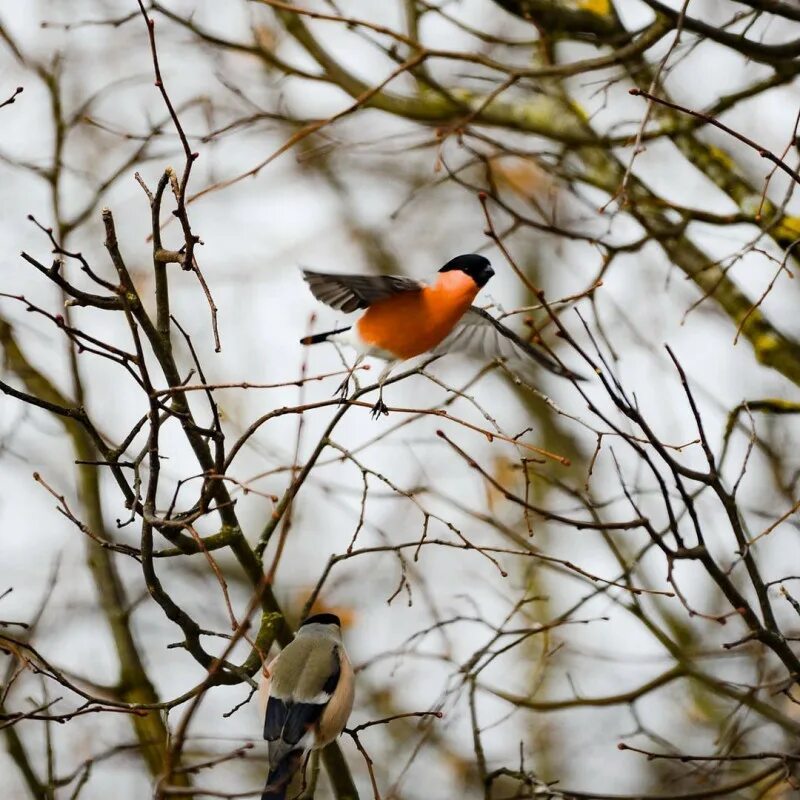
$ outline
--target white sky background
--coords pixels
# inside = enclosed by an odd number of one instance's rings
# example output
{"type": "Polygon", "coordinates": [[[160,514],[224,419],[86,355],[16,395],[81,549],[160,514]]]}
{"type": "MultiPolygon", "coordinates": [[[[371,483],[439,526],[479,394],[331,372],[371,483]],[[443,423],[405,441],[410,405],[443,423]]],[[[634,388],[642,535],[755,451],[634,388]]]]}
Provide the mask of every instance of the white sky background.
{"type": "MultiPolygon", "coordinates": [[[[371,271],[342,222],[345,213],[380,231],[407,274],[422,277],[454,255],[487,246],[478,199],[454,185],[425,190],[394,219],[391,215],[407,198],[409,177],[435,182],[433,150],[407,151],[431,132],[374,111],[340,122],[327,132],[334,144],[353,142],[341,155],[351,205],[344,210],[334,192],[289,152],[257,175],[191,205],[192,226],[205,242],[196,253],[218,306],[223,352],[214,355],[207,306],[193,275],[171,272],[172,311],[193,337],[209,381],[275,382],[294,379],[306,354],[311,374],[339,368],[336,353],[327,345],[304,354],[297,344],[315,310],[321,331],[343,318],[316,303],[299,277],[299,264],[337,271],[371,271]]],[[[84,564],[86,544],[31,475],[36,470],[74,503],[70,445],[53,419],[0,397],[0,590],[14,586],[0,607],[0,619],[24,619],[39,601],[58,562],[58,580],[35,643],[54,663],[103,684],[114,681],[117,661],[84,564]]],[[[697,292],[654,246],[617,260],[598,295],[600,313],[619,355],[619,372],[666,442],[696,438],[681,388],[661,345],[668,341],[691,377],[711,440],[719,443],[726,412],[746,398],[797,396],[779,373],[756,366],[747,342],[731,347],[734,329],[708,304],[682,319],[697,292]]],[[[159,18],[157,31],[162,73],[174,103],[205,93],[220,109],[211,121],[196,109],[181,116],[200,154],[191,182],[195,190],[250,168],[286,140],[287,128],[266,123],[204,145],[196,138],[238,116],[244,107],[220,82],[221,76],[265,108],[283,107],[308,118],[333,114],[351,102],[333,89],[269,77],[252,58],[211,52],[178,27],[159,18]]],[[[32,57],[45,61],[63,52],[67,104],[73,106],[88,94],[117,81],[95,106],[92,118],[115,130],[142,132],[165,112],[153,84],[144,23],[137,19],[119,28],[41,29],[40,22],[114,17],[132,10],[134,2],[18,2],[0,1],[0,18],[32,57]]],[[[19,293],[57,313],[58,294],[17,255],[24,249],[47,264],[49,245],[25,215],[47,224],[53,215],[45,183],[8,160],[46,164],[52,139],[45,89],[0,46],[0,101],[19,83],[26,91],[0,112],[0,292],[19,293]]],[[[636,727],[625,706],[541,717],[518,713],[485,737],[491,764],[515,764],[518,742],[540,726],[564,745],[563,759],[545,774],[569,788],[624,793],[641,789],[638,756],[617,751],[616,742],[636,727]]],[[[576,615],[611,618],[555,633],[569,642],[546,690],[552,697],[593,696],[634,686],[664,669],[663,651],[603,595],[576,615]]],[[[344,551],[357,523],[362,479],[353,465],[334,462],[316,471],[299,496],[292,533],[275,586],[278,599],[298,606],[332,553],[344,551]]],[[[484,508],[485,485],[432,433],[441,427],[484,465],[515,449],[437,419],[422,419],[358,456],[404,489],[425,484],[474,508],[484,508]]],[[[419,588],[409,609],[404,593],[387,607],[400,576],[396,558],[383,554],[338,565],[325,599],[357,613],[346,642],[356,664],[396,648],[432,618],[419,588]]],[[[481,555],[428,548],[416,566],[443,616],[478,609],[488,620],[501,621],[524,576],[516,561],[505,583],[481,555]]],[[[135,631],[162,699],[175,696],[202,677],[203,671],[181,650],[165,649],[180,633],[147,598],[134,613],[135,631]]],[[[698,108],[754,79],[762,68],[702,46],[677,66],[668,84],[676,100],[698,108]]],[[[510,242],[519,258],[534,256],[550,298],[581,290],[600,262],[594,249],[528,233],[510,242]]],[[[638,156],[635,170],[671,199],[725,214],[735,206],[664,143],[638,156]]],[[[379,660],[361,675],[364,685],[395,688],[398,707],[414,712],[436,706],[452,675],[431,660],[406,658],[379,660]]],[[[90,410],[118,440],[141,413],[141,399],[116,368],[85,355],[80,358],[90,410]]],[[[113,210],[123,253],[145,292],[149,279],[149,208],[131,169],[102,201],[113,210]]],[[[775,90],[729,115],[725,122],[780,153],[791,135],[800,94],[792,87],[775,90]]],[[[74,173],[62,197],[67,216],[86,199],[84,179],[99,180],[131,147],[119,137],[86,128],[64,154],[74,173]]],[[[220,590],[199,556],[190,566],[158,562],[159,576],[204,627],[226,630],[220,590]]],[[[209,692],[192,727],[192,735],[260,743],[261,720],[255,701],[226,720],[220,715],[245,696],[239,687],[209,692]]],[[[54,731],[59,774],[64,774],[99,747],[130,740],[129,726],[112,715],[91,715],[54,731]]],[[[65,346],[58,330],[2,298],[0,308],[33,362],[66,389],[65,346]]],[[[373,480],[360,545],[411,540],[421,534],[421,514],[373,480]]],[[[291,415],[265,427],[238,459],[236,473],[241,479],[290,462],[298,421],[291,415]]],[[[537,524],[543,548],[600,575],[616,575],[606,549],[594,534],[537,524]]],[[[297,388],[219,392],[232,440],[253,420],[271,408],[299,403],[297,388]]],[[[145,798],[150,781],[138,761],[122,758],[98,765],[81,797],[145,798]]],[[[269,16],[244,2],[169,3],[219,34],[246,39],[252,19],[269,16]]],[[[510,435],[531,424],[524,407],[506,381],[494,377],[480,383],[474,396],[510,435]]],[[[403,797],[445,800],[458,788],[454,774],[422,754],[401,784],[403,797]]],[[[357,38],[327,24],[324,43],[370,83],[386,73],[386,60],[357,38]]],[[[656,731],[674,736],[690,702],[675,685],[638,709],[656,731]]],[[[341,422],[334,439],[351,450],[400,421],[396,415],[372,423],[366,410],[354,409],[341,422]]],[[[453,4],[459,18],[524,38],[531,30],[485,1],[453,4]]],[[[763,307],[787,334],[800,335],[796,284],[782,277],[763,307]]],[[[522,288],[496,248],[485,249],[498,273],[482,296],[510,310],[523,300],[522,288]]],[[[445,401],[446,392],[419,376],[387,388],[389,405],[424,407],[445,401]]],[[[768,580],[800,556],[792,527],[785,526],[758,553],[768,580]]],[[[757,452],[742,494],[744,506],[781,513],[763,462],[757,452]]],[[[530,689],[531,667],[520,653],[482,674],[487,684],[522,693],[530,689]]],[[[253,788],[262,782],[262,765],[237,762],[202,776],[203,785],[253,788]]],[[[733,252],[753,234],[742,226],[692,231],[698,243],[717,258],[733,252]]],[[[106,277],[111,275],[97,214],[69,240],[106,277]]],[[[645,103],[628,97],[624,83],[611,89],[597,127],[640,118],[645,103]]],[[[437,726],[456,751],[470,758],[470,732],[463,695],[437,726]]],[[[775,269],[762,255],[750,254],[730,274],[756,298],[775,269]]],[[[152,187],[166,164],[182,165],[170,127],[153,150],[164,155],[136,167],[152,187]]],[[[75,309],[75,320],[96,335],[128,341],[116,318],[95,310],[75,309]]],[[[497,541],[497,534],[423,494],[421,503],[451,519],[475,542],[497,541]]],[[[197,471],[181,440],[166,433],[165,477],[178,478],[197,471]]],[[[747,163],[753,184],[760,187],[768,164],[714,130],[702,134],[747,163]]],[[[464,624],[450,630],[450,643],[463,661],[486,640],[480,626],[464,624]]],[[[382,760],[383,731],[365,734],[384,787],[400,776],[404,762],[382,760]]],[[[587,587],[565,578],[548,584],[551,616],[569,606],[587,587]]],[[[396,26],[395,3],[347,2],[346,12],[396,26]]],[[[240,497],[240,514],[254,542],[269,510],[266,500],[240,497]]],[[[566,409],[585,416],[584,405],[567,384],[547,378],[542,388],[566,409]]],[[[334,411],[326,408],[306,415],[301,452],[308,454],[334,411]]],[[[607,453],[596,467],[592,486],[601,498],[619,492],[607,453]]],[[[456,386],[475,373],[476,366],[455,358],[431,371],[456,386]]],[[[426,41],[458,50],[468,39],[439,23],[422,31],[426,41]]],[[[9,758],[0,751],[0,785],[6,798],[25,791],[9,758]]],[[[603,104],[593,76],[573,82],[589,112],[603,104]]],[[[359,754],[347,738],[342,744],[366,798],[371,794],[359,754]]],[[[127,514],[113,483],[104,485],[108,523],[127,514]]],[[[137,564],[119,559],[132,600],[144,590],[137,564]]],[[[506,715],[510,707],[482,696],[481,719],[487,724],[506,715]]],[[[17,727],[33,753],[41,753],[43,730],[38,724],[17,727]]],[[[732,629],[694,621],[712,643],[737,638],[732,629]]],[[[648,21],[637,2],[622,0],[620,10],[629,25],[648,21]]],[[[729,4],[696,1],[691,12],[714,20],[729,4]]],[[[305,388],[305,400],[329,398],[338,378],[305,388]]],[[[459,400],[453,408],[466,420],[487,424],[471,405],[459,400]]],[[[284,473],[258,484],[263,491],[281,494],[287,479],[284,473]]],[[[297,64],[309,62],[289,40],[279,53],[297,64]]],[[[683,588],[702,604],[704,596],[687,568],[683,588]]],[[[768,41],[792,38],[786,25],[764,33],[768,41]]],[[[595,444],[592,435],[573,429],[588,456],[595,444]]],[[[700,733],[684,748],[701,752],[710,746],[700,733]]],[[[787,183],[778,174],[770,196],[781,199],[787,183]]],[[[519,523],[515,509],[497,506],[507,523],[519,523]]],[[[366,722],[371,712],[357,705],[352,722],[366,722]]],[[[663,564],[653,559],[650,573],[663,583],[663,564]]],[[[133,525],[119,533],[123,541],[137,544],[133,525]]],[[[248,597],[241,587],[231,586],[241,610],[248,597]]],[[[587,211],[565,199],[566,217],[587,211]]],[[[438,653],[442,641],[433,638],[420,649],[438,653]]],[[[164,243],[178,242],[178,226],[172,225],[164,243]]],[[[700,464],[701,453],[688,450],[682,457],[700,464]]],[[[456,75],[460,68],[445,64],[442,76],[456,75]]],[[[585,58],[595,50],[571,44],[585,58]]]]}

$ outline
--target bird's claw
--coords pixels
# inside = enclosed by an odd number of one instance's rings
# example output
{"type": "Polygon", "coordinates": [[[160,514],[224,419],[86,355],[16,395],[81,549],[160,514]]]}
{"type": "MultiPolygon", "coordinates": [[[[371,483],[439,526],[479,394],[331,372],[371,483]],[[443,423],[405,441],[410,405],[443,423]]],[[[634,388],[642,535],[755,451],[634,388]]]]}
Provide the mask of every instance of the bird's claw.
{"type": "Polygon", "coordinates": [[[375,419],[382,415],[388,415],[389,409],[380,397],[372,408],[371,413],[372,418],[375,419]]]}
{"type": "Polygon", "coordinates": [[[346,403],[349,393],[349,389],[350,379],[348,375],[339,385],[333,394],[333,396],[338,396],[341,403],[346,403]]]}

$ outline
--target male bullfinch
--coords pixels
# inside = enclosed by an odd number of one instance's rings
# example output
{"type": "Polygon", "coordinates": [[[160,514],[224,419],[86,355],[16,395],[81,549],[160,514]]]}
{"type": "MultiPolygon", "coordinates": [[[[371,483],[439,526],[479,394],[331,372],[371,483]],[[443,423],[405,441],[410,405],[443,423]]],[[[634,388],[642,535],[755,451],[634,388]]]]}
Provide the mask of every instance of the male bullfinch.
{"type": "MultiPolygon", "coordinates": [[[[478,254],[465,254],[454,258],[441,267],[435,280],[428,283],[401,276],[342,275],[303,270],[303,276],[315,297],[333,308],[347,313],[366,308],[354,325],[306,337],[300,343],[307,345],[328,341],[352,346],[358,354],[350,374],[366,356],[377,356],[388,361],[379,378],[379,398],[373,409],[373,416],[389,412],[382,400],[383,384],[395,363],[425,353],[438,355],[450,352],[460,352],[491,359],[499,358],[522,365],[532,359],[553,373],[565,377],[577,377],[567,369],[534,348],[489,314],[472,304],[479,291],[495,273],[488,259],[478,254]]],[[[340,388],[346,397],[348,385],[347,379],[340,388]]]]}
{"type": "Polygon", "coordinates": [[[340,620],[335,614],[320,613],[304,620],[291,643],[268,665],[269,684],[263,737],[268,741],[269,774],[261,800],[284,800],[292,776],[301,765],[308,750],[322,748],[337,738],[344,728],[352,709],[354,694],[354,679],[353,670],[342,644],[340,620]]]}

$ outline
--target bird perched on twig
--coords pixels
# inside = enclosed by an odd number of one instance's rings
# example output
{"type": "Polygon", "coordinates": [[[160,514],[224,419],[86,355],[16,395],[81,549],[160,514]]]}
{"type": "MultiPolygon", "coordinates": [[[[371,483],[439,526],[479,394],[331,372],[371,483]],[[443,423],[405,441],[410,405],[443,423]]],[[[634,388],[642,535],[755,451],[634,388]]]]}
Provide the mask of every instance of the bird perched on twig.
{"type": "Polygon", "coordinates": [[[533,360],[554,374],[575,379],[577,376],[550,357],[537,350],[485,311],[471,304],[478,293],[495,273],[488,259],[475,253],[455,257],[440,268],[436,280],[428,283],[401,276],[378,276],[335,274],[304,270],[303,276],[315,298],[335,309],[348,313],[361,309],[367,309],[352,326],[328,331],[303,338],[300,343],[307,345],[328,341],[353,347],[357,353],[357,358],[339,390],[346,399],[351,374],[366,356],[377,356],[388,362],[378,379],[379,398],[372,410],[374,418],[389,411],[383,402],[383,385],[395,363],[426,353],[434,355],[456,352],[520,364],[533,360]]]}
{"type": "Polygon", "coordinates": [[[354,695],[354,674],[342,642],[340,618],[333,614],[321,612],[304,620],[291,643],[268,665],[269,684],[263,737],[268,741],[269,773],[261,800],[284,800],[289,783],[309,750],[322,748],[340,735],[352,710],[354,695]]]}

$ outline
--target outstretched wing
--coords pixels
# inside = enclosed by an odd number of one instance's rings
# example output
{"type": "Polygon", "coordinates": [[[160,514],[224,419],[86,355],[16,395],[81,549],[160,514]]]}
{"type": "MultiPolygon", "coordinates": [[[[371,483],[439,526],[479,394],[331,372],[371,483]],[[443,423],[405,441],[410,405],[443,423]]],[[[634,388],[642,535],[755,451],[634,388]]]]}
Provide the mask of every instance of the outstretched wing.
{"type": "Polygon", "coordinates": [[[515,333],[482,309],[471,305],[452,332],[433,350],[435,354],[462,352],[477,358],[492,359],[502,359],[512,367],[528,364],[533,360],[553,374],[579,380],[583,379],[522,339],[515,333]]]}
{"type": "Polygon", "coordinates": [[[426,284],[404,276],[375,276],[334,274],[303,270],[303,275],[311,291],[318,300],[338,310],[349,313],[359,309],[366,308],[374,302],[400,293],[420,291],[426,284]]]}

